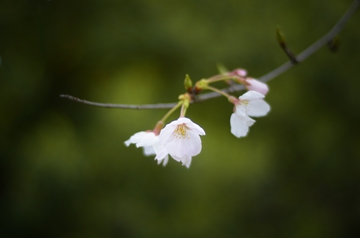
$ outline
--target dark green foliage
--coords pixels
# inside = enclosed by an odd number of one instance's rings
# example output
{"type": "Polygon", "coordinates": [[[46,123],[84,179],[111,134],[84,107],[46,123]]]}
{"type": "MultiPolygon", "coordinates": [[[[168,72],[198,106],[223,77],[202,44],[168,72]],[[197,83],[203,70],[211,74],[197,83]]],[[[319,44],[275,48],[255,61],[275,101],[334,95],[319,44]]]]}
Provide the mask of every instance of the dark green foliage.
{"type": "Polygon", "coordinates": [[[267,117],[257,119],[247,138],[238,139],[231,135],[229,123],[232,107],[224,97],[191,106],[186,115],[205,129],[202,153],[194,158],[189,170],[172,160],[165,169],[133,146],[128,148],[122,143],[136,132],[153,128],[167,110],[140,111],[96,108],[60,99],[58,94],[68,94],[99,102],[140,104],[176,101],[179,94],[184,92],[183,81],[186,73],[194,81],[217,74],[216,64],[221,63],[230,69],[241,67],[248,69],[250,76],[259,77],[288,60],[276,41],[275,30],[280,27],[292,52],[296,54],[326,33],[345,12],[351,1],[320,0],[248,1],[235,0],[215,1],[159,1],[133,0],[81,1],[59,0],[15,1],[5,0],[0,3],[0,190],[0,237],[102,237],[302,237],[326,238],[337,237],[360,237],[360,83],[359,76],[360,48],[359,13],[353,16],[340,34],[341,44],[335,55],[325,46],[308,59],[269,83],[270,91],[266,99],[273,109],[267,117]]]}

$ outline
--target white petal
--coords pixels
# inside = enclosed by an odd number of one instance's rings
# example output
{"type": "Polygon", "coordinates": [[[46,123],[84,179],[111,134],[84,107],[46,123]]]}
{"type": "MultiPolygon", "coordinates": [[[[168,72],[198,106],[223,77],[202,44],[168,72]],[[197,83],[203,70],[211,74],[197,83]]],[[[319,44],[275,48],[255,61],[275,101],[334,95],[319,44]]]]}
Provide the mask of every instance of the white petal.
{"type": "Polygon", "coordinates": [[[169,156],[167,155],[163,160],[163,166],[166,166],[169,160],[169,156]]]}
{"type": "Polygon", "coordinates": [[[164,148],[156,154],[155,160],[161,161],[162,160],[168,156],[168,152],[167,152],[166,148],[164,148]]]}
{"type": "Polygon", "coordinates": [[[173,121],[166,125],[165,128],[167,127],[170,128],[176,128],[177,125],[180,124],[186,123],[191,120],[187,118],[180,118],[178,119],[173,121]],[[184,121],[182,120],[179,119],[184,119],[184,121]]]}
{"type": "Polygon", "coordinates": [[[255,100],[249,101],[249,102],[246,107],[246,111],[247,115],[257,117],[264,116],[270,111],[270,107],[268,103],[261,99],[257,99],[259,100],[255,100]]]}
{"type": "Polygon", "coordinates": [[[169,156],[167,156],[169,155],[165,156],[165,158],[161,160],[157,160],[159,161],[156,163],[161,164],[162,163],[164,167],[166,166],[169,160],[169,156]]]}
{"type": "Polygon", "coordinates": [[[128,140],[123,143],[128,147],[131,143],[130,139],[128,139],[128,140]]]}
{"type": "Polygon", "coordinates": [[[180,118],[176,121],[178,124],[178,125],[182,124],[186,124],[187,127],[195,132],[200,135],[205,135],[205,131],[198,125],[190,120],[189,118],[182,117],[180,118]]]}
{"type": "Polygon", "coordinates": [[[249,101],[257,99],[263,99],[264,97],[264,95],[258,92],[254,91],[251,91],[253,90],[247,92],[238,98],[241,100],[247,100],[249,101]]]}
{"type": "Polygon", "coordinates": [[[138,147],[150,146],[154,144],[157,139],[157,136],[152,132],[145,132],[136,144],[137,148],[138,147]]]}
{"type": "Polygon", "coordinates": [[[239,116],[242,117],[246,117],[247,115],[246,109],[247,109],[245,105],[241,104],[237,104],[239,105],[236,105],[235,109],[235,113],[239,116]]]}
{"type": "Polygon", "coordinates": [[[189,118],[183,117],[181,117],[174,121],[175,122],[177,123],[175,124],[182,124],[193,123],[189,118]]]}
{"type": "Polygon", "coordinates": [[[153,146],[144,146],[143,149],[144,155],[147,156],[151,156],[156,154],[154,149],[153,146]]]}
{"type": "Polygon", "coordinates": [[[160,144],[164,144],[168,142],[167,141],[171,139],[172,136],[173,138],[173,133],[176,128],[177,125],[175,124],[170,125],[171,123],[167,125],[160,131],[159,138],[160,144]]]}
{"type": "Polygon", "coordinates": [[[183,141],[180,139],[174,139],[174,140],[166,144],[165,145],[166,149],[171,156],[174,157],[180,157],[184,156],[183,141]]]}
{"type": "Polygon", "coordinates": [[[164,145],[165,144],[161,144],[159,138],[159,136],[157,136],[154,145],[153,143],[153,148],[156,154],[157,154],[162,150],[165,148],[164,145]]]}
{"type": "Polygon", "coordinates": [[[173,157],[174,159],[175,160],[181,162],[182,162],[182,164],[188,168],[189,168],[192,160],[192,157],[190,156],[176,157],[177,156],[173,157]]]}
{"type": "Polygon", "coordinates": [[[199,135],[205,135],[205,131],[198,125],[194,123],[190,123],[192,124],[186,124],[187,127],[192,131],[199,135]]]}
{"type": "Polygon", "coordinates": [[[188,155],[193,156],[197,155],[201,152],[202,146],[201,140],[199,135],[194,133],[195,132],[189,131],[188,130],[188,134],[190,138],[191,139],[187,140],[188,146],[187,144],[188,155]]]}
{"type": "Polygon", "coordinates": [[[201,144],[201,140],[199,135],[189,130],[187,132],[187,136],[184,138],[176,138],[173,140],[167,143],[165,146],[167,150],[172,157],[176,157],[180,158],[186,156],[194,156],[200,153],[202,147],[201,144]]]}
{"type": "Polygon", "coordinates": [[[126,146],[129,146],[131,144],[135,144],[141,140],[147,132],[141,131],[142,132],[138,132],[131,136],[128,140],[124,142],[126,146]]]}
{"type": "Polygon", "coordinates": [[[238,114],[234,113],[231,116],[230,121],[231,129],[231,133],[235,136],[239,138],[247,135],[249,126],[251,126],[255,121],[252,119],[248,117],[240,117],[238,114]]]}
{"type": "Polygon", "coordinates": [[[190,156],[182,158],[182,164],[188,168],[189,168],[192,160],[192,158],[193,157],[190,156]]]}

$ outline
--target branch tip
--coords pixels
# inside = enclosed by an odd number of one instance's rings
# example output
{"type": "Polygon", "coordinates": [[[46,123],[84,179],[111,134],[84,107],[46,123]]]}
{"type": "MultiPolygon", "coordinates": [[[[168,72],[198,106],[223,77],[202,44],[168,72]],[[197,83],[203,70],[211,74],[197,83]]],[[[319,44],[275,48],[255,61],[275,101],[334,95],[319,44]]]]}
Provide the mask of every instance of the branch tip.
{"type": "MultiPolygon", "coordinates": [[[[360,5],[360,0],[354,0],[348,9],[330,31],[296,56],[287,48],[284,38],[278,26],[276,31],[277,37],[277,41],[290,60],[277,68],[257,79],[260,81],[267,82],[285,72],[317,51],[323,46],[327,44],[337,49],[339,43],[336,36],[343,28],[346,23],[355,12],[360,5]]],[[[93,106],[109,108],[132,109],[166,109],[173,108],[178,103],[170,103],[148,104],[140,105],[118,104],[110,104],[93,102],[81,99],[70,95],[60,94],[58,97],[93,106]]],[[[211,92],[193,97],[191,103],[200,102],[213,98],[219,97],[221,94],[217,92],[211,92]]],[[[240,91],[244,89],[244,85],[232,85],[220,91],[226,93],[240,91]]],[[[0,65],[1,63],[1,57],[0,59],[0,65]]]]}

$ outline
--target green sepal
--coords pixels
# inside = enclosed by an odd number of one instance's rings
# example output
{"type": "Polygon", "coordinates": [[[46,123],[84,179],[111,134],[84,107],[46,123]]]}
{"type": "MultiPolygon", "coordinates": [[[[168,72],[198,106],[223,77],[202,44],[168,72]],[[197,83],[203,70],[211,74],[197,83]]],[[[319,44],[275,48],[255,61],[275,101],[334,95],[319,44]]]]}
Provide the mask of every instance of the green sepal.
{"type": "Polygon", "coordinates": [[[184,86],[186,90],[190,90],[189,89],[191,90],[193,84],[191,79],[188,74],[186,74],[184,82],[184,86]]]}
{"type": "Polygon", "coordinates": [[[207,89],[207,88],[209,84],[207,79],[202,79],[196,83],[196,89],[200,90],[207,89]]]}
{"type": "Polygon", "coordinates": [[[229,72],[227,68],[222,64],[218,63],[217,66],[217,68],[220,74],[225,74],[229,72]]]}

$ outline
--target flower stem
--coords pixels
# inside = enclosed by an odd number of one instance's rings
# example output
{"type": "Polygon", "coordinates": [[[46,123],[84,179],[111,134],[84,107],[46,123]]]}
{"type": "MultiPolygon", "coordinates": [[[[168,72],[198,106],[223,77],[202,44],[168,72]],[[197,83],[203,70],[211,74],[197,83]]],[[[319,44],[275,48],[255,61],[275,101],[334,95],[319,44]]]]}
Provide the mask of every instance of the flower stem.
{"type": "Polygon", "coordinates": [[[187,108],[185,105],[185,103],[183,103],[181,108],[180,117],[185,117],[186,112],[187,108]]]}
{"type": "Polygon", "coordinates": [[[212,83],[222,81],[231,80],[235,80],[239,77],[231,76],[217,75],[215,76],[214,76],[208,79],[207,80],[208,83],[212,83]]]}
{"type": "Polygon", "coordinates": [[[220,94],[224,96],[229,99],[229,98],[233,97],[232,96],[224,92],[223,91],[211,86],[207,86],[207,88],[205,89],[211,90],[220,94]]]}
{"type": "Polygon", "coordinates": [[[167,118],[177,109],[182,105],[183,105],[183,101],[179,101],[174,107],[170,109],[160,121],[162,121],[164,123],[167,118]]]}

